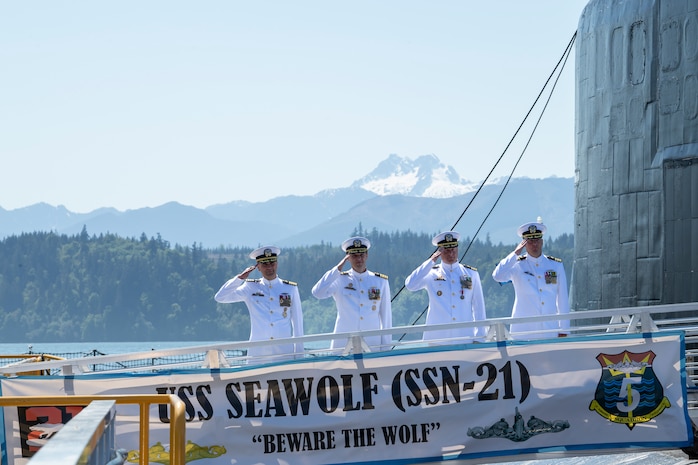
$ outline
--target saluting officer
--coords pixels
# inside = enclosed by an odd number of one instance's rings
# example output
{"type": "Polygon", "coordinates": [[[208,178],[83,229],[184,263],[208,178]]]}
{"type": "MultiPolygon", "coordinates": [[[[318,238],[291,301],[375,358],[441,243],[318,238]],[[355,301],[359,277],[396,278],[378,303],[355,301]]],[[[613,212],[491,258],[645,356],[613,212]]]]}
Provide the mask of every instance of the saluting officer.
{"type": "MultiPolygon", "coordinates": [[[[517,231],[522,240],[515,249],[497,265],[492,274],[493,278],[500,283],[513,282],[516,295],[511,317],[523,317],[541,315],[569,314],[569,303],[565,270],[561,259],[542,254],[543,236],[547,229],[539,218],[538,222],[527,223],[520,226],[517,231]],[[528,254],[520,255],[524,248],[528,254]]],[[[524,338],[531,339],[567,336],[569,328],[569,319],[533,323],[522,323],[512,324],[510,330],[512,338],[524,338]],[[552,330],[545,333],[533,333],[522,335],[517,333],[542,330],[552,330]]]]}
{"type": "MultiPolygon", "coordinates": [[[[391,297],[388,277],[383,274],[369,271],[366,265],[368,250],[372,245],[366,237],[353,237],[343,242],[341,247],[345,255],[338,265],[328,270],[312,289],[312,294],[319,299],[334,297],[337,309],[337,316],[334,329],[334,333],[382,329],[388,329],[392,327],[391,297]],[[343,266],[348,260],[352,268],[346,271],[342,271],[343,266]]],[[[392,343],[392,335],[365,337],[365,343],[373,350],[388,350],[392,343]]],[[[331,349],[342,349],[347,345],[347,339],[333,340],[331,349]]]]}
{"type": "MultiPolygon", "coordinates": [[[[248,267],[242,272],[225,283],[215,295],[215,300],[222,303],[228,303],[244,301],[249,312],[251,325],[249,341],[271,340],[280,338],[303,337],[303,320],[301,304],[297,284],[287,280],[280,279],[277,275],[279,248],[275,246],[263,246],[250,253],[249,258],[256,260],[256,264],[248,267]],[[256,269],[260,270],[262,278],[248,279],[251,272],[256,269]]],[[[293,358],[303,353],[303,343],[272,345],[265,347],[251,347],[248,351],[248,356],[263,356],[289,354],[293,358]]]]}
{"type": "MultiPolygon", "coordinates": [[[[429,297],[429,305],[426,318],[426,325],[484,320],[486,316],[485,305],[480,277],[476,268],[458,263],[458,250],[460,235],[457,231],[447,231],[436,235],[432,240],[432,244],[439,248],[406,278],[405,285],[408,290],[415,291],[426,289],[429,297]],[[440,257],[441,263],[435,264],[440,257]]],[[[484,327],[424,331],[423,340],[466,338],[477,341],[484,341],[487,332],[484,327]]],[[[450,343],[443,340],[441,343],[450,343]]]]}

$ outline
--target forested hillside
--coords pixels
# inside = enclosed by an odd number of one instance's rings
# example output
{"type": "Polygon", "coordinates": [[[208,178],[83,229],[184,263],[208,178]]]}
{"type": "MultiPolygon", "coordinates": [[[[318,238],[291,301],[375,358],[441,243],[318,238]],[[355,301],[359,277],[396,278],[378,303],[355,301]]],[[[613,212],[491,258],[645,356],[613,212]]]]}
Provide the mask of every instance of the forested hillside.
{"type": "MultiPolygon", "coordinates": [[[[242,248],[206,250],[196,243],[189,247],[173,246],[161,237],[126,238],[110,235],[90,236],[84,228],[81,234],[71,236],[40,232],[8,237],[0,242],[0,340],[7,342],[152,341],[181,340],[193,341],[246,340],[249,333],[249,318],[244,304],[217,304],[212,297],[222,283],[253,263],[248,257],[249,249],[242,248]]],[[[372,241],[368,262],[369,269],[389,275],[393,301],[393,320],[395,325],[423,324],[427,300],[426,291],[413,293],[403,288],[405,277],[434,251],[430,236],[408,232],[383,233],[376,231],[362,231],[360,226],[349,235],[362,234],[372,241]]],[[[339,262],[343,254],[338,244],[320,244],[312,246],[283,249],[279,261],[279,277],[297,282],[302,300],[306,334],[331,332],[336,313],[332,299],[319,301],[310,294],[311,287],[328,269],[339,262]]],[[[499,285],[490,277],[495,264],[515,247],[515,242],[505,245],[476,240],[473,244],[466,238],[461,241],[460,255],[466,254],[462,262],[477,267],[483,282],[488,317],[509,316],[514,296],[512,285],[499,285]]],[[[544,253],[562,258],[570,279],[574,237],[563,235],[545,240],[544,253]]]]}

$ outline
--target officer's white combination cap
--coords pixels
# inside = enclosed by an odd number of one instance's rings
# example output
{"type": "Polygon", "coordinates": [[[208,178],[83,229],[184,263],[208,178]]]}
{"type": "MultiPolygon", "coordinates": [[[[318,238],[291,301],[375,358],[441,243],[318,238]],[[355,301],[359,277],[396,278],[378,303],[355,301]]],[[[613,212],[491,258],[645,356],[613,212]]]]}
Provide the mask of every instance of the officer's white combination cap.
{"type": "Polygon", "coordinates": [[[535,239],[540,238],[543,236],[547,229],[545,225],[536,221],[531,223],[526,223],[520,226],[517,231],[519,237],[526,239],[535,239]]]}
{"type": "Polygon", "coordinates": [[[366,252],[371,246],[370,242],[367,238],[358,236],[347,239],[343,242],[341,246],[343,251],[350,254],[355,253],[362,253],[366,252]]]}
{"type": "Polygon", "coordinates": [[[267,245],[256,249],[252,251],[249,255],[250,258],[255,260],[259,263],[268,263],[277,261],[277,257],[280,253],[280,249],[275,246],[271,246],[267,245]]]}
{"type": "Polygon", "coordinates": [[[460,237],[459,233],[455,231],[447,231],[439,234],[433,237],[432,242],[434,246],[446,248],[451,248],[458,247],[458,241],[460,237]]]}

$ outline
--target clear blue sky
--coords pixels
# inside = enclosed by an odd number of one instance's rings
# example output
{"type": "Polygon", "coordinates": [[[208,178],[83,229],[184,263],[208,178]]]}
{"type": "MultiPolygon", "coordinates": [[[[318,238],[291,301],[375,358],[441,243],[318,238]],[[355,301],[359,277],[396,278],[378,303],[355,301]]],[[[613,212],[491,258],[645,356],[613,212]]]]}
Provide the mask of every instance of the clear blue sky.
{"type": "MultiPolygon", "coordinates": [[[[574,33],[587,0],[471,1],[462,0],[254,1],[112,1],[47,0],[0,2],[0,207],[9,210],[44,202],[81,213],[108,206],[122,210],[157,206],[170,201],[201,207],[238,200],[261,201],[284,195],[311,195],[328,188],[347,187],[393,153],[409,159],[432,153],[470,182],[482,180],[500,155],[574,33]]],[[[572,54],[547,114],[516,175],[529,177],[574,176],[574,58],[572,54]]],[[[495,176],[507,175],[521,148],[515,148],[495,176]]]]}

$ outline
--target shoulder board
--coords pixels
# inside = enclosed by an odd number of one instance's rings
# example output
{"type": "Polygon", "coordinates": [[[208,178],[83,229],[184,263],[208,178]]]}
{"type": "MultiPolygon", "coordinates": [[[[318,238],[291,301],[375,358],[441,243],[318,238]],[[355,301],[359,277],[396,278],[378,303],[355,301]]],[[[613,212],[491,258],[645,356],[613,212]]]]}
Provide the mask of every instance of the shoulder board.
{"type": "Polygon", "coordinates": [[[546,255],[547,258],[554,261],[558,262],[562,262],[562,259],[556,257],[550,256],[548,256],[546,255]]]}
{"type": "Polygon", "coordinates": [[[247,281],[245,282],[253,282],[257,283],[262,281],[261,280],[260,278],[255,279],[249,278],[245,280],[247,281]]]}
{"type": "Polygon", "coordinates": [[[342,271],[341,270],[340,275],[348,275],[349,273],[348,269],[347,271],[342,271]]]}
{"type": "Polygon", "coordinates": [[[518,257],[517,260],[522,261],[520,260],[525,260],[527,257],[527,255],[522,255],[518,257]]]}
{"type": "Polygon", "coordinates": [[[376,276],[377,276],[384,279],[388,279],[388,276],[384,274],[376,272],[372,273],[376,276]]]}
{"type": "Polygon", "coordinates": [[[477,268],[469,265],[464,265],[466,264],[462,265],[466,268],[471,269],[469,270],[477,271],[477,268]]]}
{"type": "Polygon", "coordinates": [[[297,284],[298,283],[294,282],[288,280],[282,279],[282,281],[285,285],[286,284],[294,286],[297,286],[297,284]]]}

